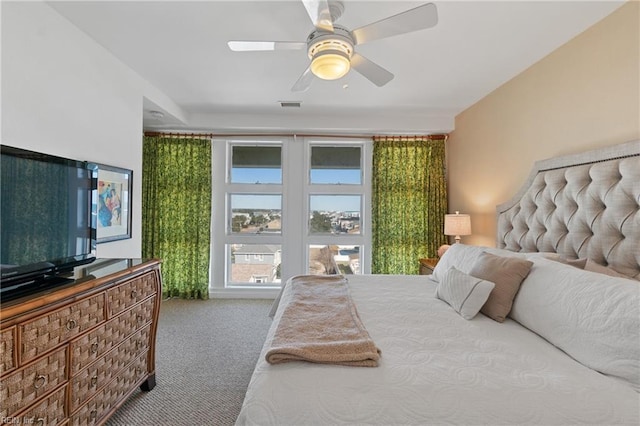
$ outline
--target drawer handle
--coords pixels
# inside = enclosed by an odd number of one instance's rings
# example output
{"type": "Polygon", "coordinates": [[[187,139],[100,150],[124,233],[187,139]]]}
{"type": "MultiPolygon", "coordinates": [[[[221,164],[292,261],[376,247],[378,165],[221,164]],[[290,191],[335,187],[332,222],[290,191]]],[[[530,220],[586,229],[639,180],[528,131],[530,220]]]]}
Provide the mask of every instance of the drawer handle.
{"type": "Polygon", "coordinates": [[[130,295],[131,297],[131,299],[135,299],[137,296],[137,292],[134,288],[134,290],[132,290],[130,295]]]}
{"type": "Polygon", "coordinates": [[[45,385],[47,380],[46,376],[42,375],[39,375],[35,377],[33,385],[34,389],[39,389],[45,385]]]}
{"type": "Polygon", "coordinates": [[[92,378],[91,376],[90,383],[92,387],[94,387],[96,386],[98,381],[98,377],[97,376],[93,376],[92,378]]]}
{"type": "Polygon", "coordinates": [[[68,331],[70,331],[74,329],[77,325],[77,322],[73,319],[69,319],[66,324],[66,327],[68,331]]]}
{"type": "Polygon", "coordinates": [[[145,322],[144,321],[144,316],[139,314],[135,316],[137,317],[136,318],[139,323],[145,322]]]}
{"type": "Polygon", "coordinates": [[[44,418],[40,417],[42,418],[37,418],[34,424],[37,426],[44,426],[45,424],[45,418],[44,418]]]}
{"type": "Polygon", "coordinates": [[[91,411],[89,416],[91,420],[95,420],[97,417],[97,410],[93,410],[91,411]]]}
{"type": "Polygon", "coordinates": [[[90,352],[95,354],[96,353],[98,352],[98,348],[99,346],[97,342],[93,343],[92,343],[90,347],[90,352]]]}

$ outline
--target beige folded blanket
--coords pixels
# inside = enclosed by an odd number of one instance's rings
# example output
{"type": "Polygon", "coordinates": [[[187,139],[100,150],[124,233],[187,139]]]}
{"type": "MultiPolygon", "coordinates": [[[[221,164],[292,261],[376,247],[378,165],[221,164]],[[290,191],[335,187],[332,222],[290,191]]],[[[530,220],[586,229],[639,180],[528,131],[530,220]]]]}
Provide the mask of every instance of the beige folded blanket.
{"type": "Polygon", "coordinates": [[[341,275],[329,276],[302,275],[291,278],[287,284],[289,294],[284,303],[282,314],[269,349],[266,354],[266,359],[270,364],[298,361],[356,366],[377,367],[380,355],[380,351],[375,345],[362,323],[349,293],[347,280],[341,275]]]}

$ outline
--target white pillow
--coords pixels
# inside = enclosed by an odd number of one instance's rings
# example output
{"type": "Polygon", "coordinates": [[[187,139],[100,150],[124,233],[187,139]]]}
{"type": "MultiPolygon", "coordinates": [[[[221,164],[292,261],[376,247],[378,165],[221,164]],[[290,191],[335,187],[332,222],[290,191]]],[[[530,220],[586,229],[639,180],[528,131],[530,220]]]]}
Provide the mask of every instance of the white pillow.
{"type": "Polygon", "coordinates": [[[466,244],[457,243],[452,245],[444,254],[434,268],[431,278],[439,283],[442,280],[445,274],[452,266],[465,273],[468,273],[475,262],[486,247],[465,245],[466,244]]]}
{"type": "Polygon", "coordinates": [[[494,283],[471,276],[451,267],[444,275],[436,290],[436,296],[447,303],[466,320],[471,320],[480,310],[488,298],[495,285],[494,283]]]}
{"type": "Polygon", "coordinates": [[[584,365],[601,373],[623,379],[640,392],[640,286],[636,281],[604,275],[582,270],[566,264],[542,258],[531,258],[534,264],[514,300],[510,317],[555,345],[584,365]]]}

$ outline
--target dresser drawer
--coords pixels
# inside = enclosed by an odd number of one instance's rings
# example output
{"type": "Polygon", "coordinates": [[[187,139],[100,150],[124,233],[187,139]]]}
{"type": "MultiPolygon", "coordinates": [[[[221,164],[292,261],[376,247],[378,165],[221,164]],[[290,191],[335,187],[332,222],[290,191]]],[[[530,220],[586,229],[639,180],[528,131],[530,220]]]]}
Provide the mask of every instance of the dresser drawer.
{"type": "Polygon", "coordinates": [[[71,342],[71,375],[73,375],[93,362],[105,353],[112,349],[134,332],[140,329],[150,322],[153,315],[156,297],[155,296],[110,320],[96,329],[85,335],[71,342]]]}
{"type": "Polygon", "coordinates": [[[107,291],[108,312],[109,317],[114,316],[150,296],[156,293],[156,276],[152,271],[116,287],[112,288],[107,291]]]}
{"type": "Polygon", "coordinates": [[[39,403],[29,409],[15,418],[20,419],[20,424],[24,425],[41,426],[62,426],[66,425],[65,398],[66,386],[64,386],[39,403]]]}
{"type": "Polygon", "coordinates": [[[16,326],[0,331],[0,375],[3,375],[16,367],[16,354],[15,350],[16,336],[16,326]]]}
{"type": "Polygon", "coordinates": [[[2,402],[0,410],[0,417],[4,418],[12,415],[26,407],[40,397],[50,392],[57,387],[65,382],[67,377],[66,360],[66,348],[62,348],[47,356],[21,369],[2,378],[0,388],[0,399],[2,402]]]}
{"type": "Polygon", "coordinates": [[[70,380],[70,410],[73,411],[81,405],[94,394],[99,389],[106,384],[121,370],[136,358],[141,353],[148,351],[150,332],[150,327],[147,326],[126,340],[85,369],[81,371],[70,380]]]}
{"type": "Polygon", "coordinates": [[[104,292],[95,296],[73,303],[65,307],[41,316],[20,325],[19,327],[21,350],[19,359],[22,364],[55,347],[105,320],[104,305],[104,292]]]}
{"type": "Polygon", "coordinates": [[[102,417],[117,406],[118,402],[127,394],[133,391],[135,385],[141,381],[146,377],[148,368],[147,363],[147,353],[144,353],[136,359],[123,370],[118,375],[111,383],[100,391],[84,405],[79,408],[76,412],[72,414],[70,424],[78,426],[85,425],[94,425],[101,421],[102,417]]]}

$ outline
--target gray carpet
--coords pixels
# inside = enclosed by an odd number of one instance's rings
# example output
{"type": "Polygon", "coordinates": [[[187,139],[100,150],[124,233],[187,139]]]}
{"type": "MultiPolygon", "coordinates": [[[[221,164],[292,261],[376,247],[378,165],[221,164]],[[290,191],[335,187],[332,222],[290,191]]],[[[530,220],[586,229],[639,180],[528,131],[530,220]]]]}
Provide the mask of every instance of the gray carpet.
{"type": "Polygon", "coordinates": [[[241,407],[247,387],[271,322],[268,314],[272,302],[268,300],[217,299],[205,301],[171,299],[162,302],[157,338],[156,355],[156,370],[157,386],[150,392],[136,391],[108,422],[106,426],[139,425],[233,425],[241,407]]]}

